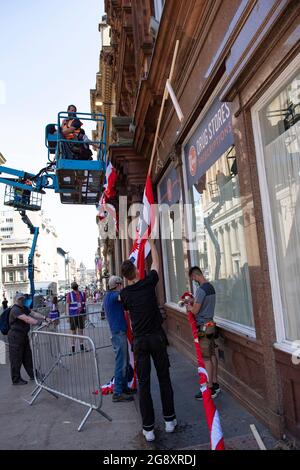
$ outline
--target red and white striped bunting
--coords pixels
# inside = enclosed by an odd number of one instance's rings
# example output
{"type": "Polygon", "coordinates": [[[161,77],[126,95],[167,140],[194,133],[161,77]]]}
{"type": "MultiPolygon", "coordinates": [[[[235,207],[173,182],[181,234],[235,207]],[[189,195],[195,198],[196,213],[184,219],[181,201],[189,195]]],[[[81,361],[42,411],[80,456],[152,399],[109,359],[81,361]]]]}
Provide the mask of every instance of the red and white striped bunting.
{"type": "Polygon", "coordinates": [[[194,344],[198,365],[198,369],[200,388],[203,398],[203,405],[210,434],[211,448],[213,450],[225,450],[224,441],[219,415],[211,395],[211,391],[208,386],[208,375],[206,371],[201,349],[198,338],[198,332],[195,317],[192,312],[188,312],[188,317],[194,339],[194,344]]]}
{"type": "Polygon", "coordinates": [[[148,241],[149,236],[155,231],[155,224],[154,199],[150,175],[148,173],[143,197],[143,211],[138,222],[136,238],[135,238],[129,258],[135,265],[138,268],[140,279],[143,279],[145,275],[145,260],[150,252],[150,245],[148,241]]]}

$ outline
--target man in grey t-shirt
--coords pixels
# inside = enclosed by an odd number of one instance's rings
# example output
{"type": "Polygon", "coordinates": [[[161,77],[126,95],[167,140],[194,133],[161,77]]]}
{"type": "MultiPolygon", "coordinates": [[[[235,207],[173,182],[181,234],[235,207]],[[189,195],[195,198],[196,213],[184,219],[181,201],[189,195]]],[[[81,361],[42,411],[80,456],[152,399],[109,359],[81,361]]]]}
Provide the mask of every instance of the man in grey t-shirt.
{"type": "MultiPolygon", "coordinates": [[[[208,386],[211,390],[213,398],[217,396],[220,391],[220,387],[217,381],[217,377],[218,361],[215,352],[215,343],[214,339],[215,335],[215,325],[213,321],[216,299],[216,294],[213,285],[206,280],[200,268],[194,265],[189,271],[189,275],[190,279],[198,284],[193,306],[191,311],[195,316],[198,329],[199,342],[208,376],[208,386]]],[[[195,395],[195,399],[202,400],[202,394],[201,391],[195,395]]]]}

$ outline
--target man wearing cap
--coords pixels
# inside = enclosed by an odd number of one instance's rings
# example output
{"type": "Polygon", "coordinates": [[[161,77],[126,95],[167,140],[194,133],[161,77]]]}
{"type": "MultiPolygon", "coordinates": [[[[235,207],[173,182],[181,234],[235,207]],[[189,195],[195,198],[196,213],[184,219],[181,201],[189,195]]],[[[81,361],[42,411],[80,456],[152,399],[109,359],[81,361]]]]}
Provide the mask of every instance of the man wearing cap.
{"type": "Polygon", "coordinates": [[[8,332],[9,353],[11,368],[11,373],[12,383],[15,385],[24,385],[28,383],[27,381],[22,379],[20,374],[21,366],[23,365],[31,381],[35,379],[34,378],[32,355],[28,335],[30,329],[30,325],[36,325],[40,322],[36,319],[45,319],[42,315],[29,309],[25,305],[24,307],[25,294],[21,293],[17,293],[14,299],[14,303],[9,314],[9,324],[10,328],[8,332]]]}
{"type": "Polygon", "coordinates": [[[132,394],[135,393],[128,388],[128,355],[127,334],[126,336],[127,326],[124,310],[120,298],[119,294],[123,284],[122,279],[118,276],[112,276],[109,278],[108,287],[109,289],[105,295],[103,305],[104,303],[104,309],[110,328],[112,336],[112,343],[115,354],[115,368],[113,402],[123,402],[132,401],[133,399],[132,394]]]}

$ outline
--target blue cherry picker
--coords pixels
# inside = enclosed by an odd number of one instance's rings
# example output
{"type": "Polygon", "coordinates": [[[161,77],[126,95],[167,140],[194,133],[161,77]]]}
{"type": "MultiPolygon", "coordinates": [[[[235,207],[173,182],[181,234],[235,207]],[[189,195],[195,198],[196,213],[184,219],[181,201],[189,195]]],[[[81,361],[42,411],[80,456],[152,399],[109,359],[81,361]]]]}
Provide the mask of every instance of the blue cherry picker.
{"type": "Polygon", "coordinates": [[[27,307],[32,308],[35,291],[34,280],[34,255],[40,228],[34,226],[25,211],[41,211],[42,195],[49,189],[53,190],[60,195],[61,204],[98,204],[103,187],[107,162],[106,157],[106,122],[104,114],[76,113],[76,117],[82,121],[96,121],[99,139],[91,141],[90,140],[66,139],[61,132],[62,121],[70,117],[69,112],[58,112],[57,124],[47,124],[45,131],[45,142],[48,152],[48,159],[47,166],[43,168],[36,174],[3,166],[0,166],[0,183],[5,184],[4,205],[12,207],[19,212],[22,219],[33,236],[31,248],[28,259],[28,278],[30,282],[30,293],[26,301],[27,307]],[[97,160],[86,160],[80,159],[80,146],[88,146],[93,145],[97,150],[97,160]],[[77,154],[71,152],[72,145],[77,148],[77,154]]]}

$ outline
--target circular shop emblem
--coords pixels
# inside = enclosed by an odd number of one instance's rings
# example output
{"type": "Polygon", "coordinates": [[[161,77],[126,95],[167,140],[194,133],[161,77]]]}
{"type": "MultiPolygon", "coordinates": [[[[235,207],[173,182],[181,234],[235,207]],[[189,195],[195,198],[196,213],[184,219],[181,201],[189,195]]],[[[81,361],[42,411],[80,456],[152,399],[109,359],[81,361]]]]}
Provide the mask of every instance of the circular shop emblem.
{"type": "Polygon", "coordinates": [[[172,182],[171,178],[168,178],[167,183],[167,197],[169,202],[173,201],[172,200],[172,182]]]}
{"type": "Polygon", "coordinates": [[[190,149],[189,154],[189,168],[191,176],[195,176],[197,169],[197,155],[196,150],[194,146],[193,145],[190,149]]]}

